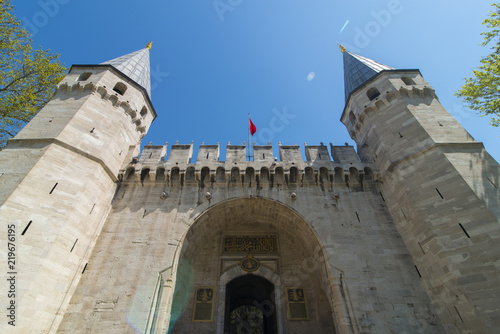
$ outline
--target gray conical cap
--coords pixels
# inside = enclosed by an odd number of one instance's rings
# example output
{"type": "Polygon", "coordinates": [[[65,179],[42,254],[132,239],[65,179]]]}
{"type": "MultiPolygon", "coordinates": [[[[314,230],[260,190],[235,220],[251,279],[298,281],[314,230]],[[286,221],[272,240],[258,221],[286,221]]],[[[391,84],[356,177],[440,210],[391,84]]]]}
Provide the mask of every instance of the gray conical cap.
{"type": "Polygon", "coordinates": [[[345,94],[346,103],[350,94],[355,90],[366,82],[376,74],[384,70],[394,70],[394,68],[388,66],[348,51],[344,51],[343,54],[344,74],[345,94]]]}
{"type": "Polygon", "coordinates": [[[149,97],[151,98],[150,64],[149,52],[149,48],[148,47],[120,57],[101,63],[104,65],[111,65],[133,80],[147,91],[149,97]]]}

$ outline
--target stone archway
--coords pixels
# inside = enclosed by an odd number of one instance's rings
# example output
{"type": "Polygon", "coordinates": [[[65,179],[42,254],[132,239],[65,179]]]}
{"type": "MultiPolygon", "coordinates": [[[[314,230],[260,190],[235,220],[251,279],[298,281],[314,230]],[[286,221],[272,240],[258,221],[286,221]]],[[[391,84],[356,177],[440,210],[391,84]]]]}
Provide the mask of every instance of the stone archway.
{"type": "MultiPolygon", "coordinates": [[[[231,293],[227,294],[226,287],[233,280],[252,275],[269,281],[274,286],[274,308],[270,327],[271,333],[285,333],[291,330],[295,332],[335,333],[337,320],[332,311],[334,304],[331,282],[332,278],[328,271],[322,246],[310,225],[294,210],[276,201],[259,198],[230,199],[211,207],[197,217],[183,238],[178,255],[177,265],[173,267],[171,285],[175,285],[170,316],[169,332],[225,333],[224,328],[228,304],[231,310],[231,293]],[[266,238],[274,240],[277,248],[269,252],[256,252],[257,249],[247,248],[248,252],[227,252],[225,246],[229,238],[257,243],[266,238]],[[242,261],[249,256],[258,263],[259,268],[252,271],[242,265],[242,261]],[[303,301],[287,298],[291,292],[297,291],[304,296],[303,301]],[[297,316],[296,309],[303,310],[297,316]],[[198,311],[205,310],[203,314],[198,311]]],[[[242,298],[252,296],[243,292],[238,294],[242,298]]],[[[259,278],[252,281],[258,285],[259,278]]]]}

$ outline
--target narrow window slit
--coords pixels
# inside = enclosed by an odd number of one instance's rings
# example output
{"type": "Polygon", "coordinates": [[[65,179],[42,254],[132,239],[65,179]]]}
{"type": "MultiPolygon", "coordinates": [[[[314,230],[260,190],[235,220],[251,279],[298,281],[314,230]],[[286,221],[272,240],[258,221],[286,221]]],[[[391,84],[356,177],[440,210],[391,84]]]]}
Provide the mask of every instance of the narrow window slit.
{"type": "Polygon", "coordinates": [[[122,197],[123,199],[126,192],[126,190],[124,190],[122,194],[122,197]]]}
{"type": "Polygon", "coordinates": [[[262,159],[265,159],[265,154],[263,152],[262,159]]]}
{"type": "Polygon", "coordinates": [[[92,128],[90,131],[90,133],[93,133],[95,129],[96,128],[92,128]]]}
{"type": "Polygon", "coordinates": [[[420,278],[422,277],[419,270],[417,266],[415,264],[415,268],[420,278]]]}
{"type": "Polygon", "coordinates": [[[209,153],[207,153],[206,159],[210,158],[209,157],[209,153]]]}
{"type": "Polygon", "coordinates": [[[441,198],[441,199],[445,199],[444,198],[438,189],[439,188],[435,188],[437,192],[441,198]]]}
{"type": "Polygon", "coordinates": [[[407,219],[407,218],[404,211],[403,210],[402,208],[401,211],[405,219],[406,221],[407,219]]]}
{"type": "Polygon", "coordinates": [[[77,238],[74,243],[70,251],[71,252],[72,252],[75,246],[78,241],[78,238],[77,238]]]}
{"type": "Polygon", "coordinates": [[[461,223],[459,223],[460,226],[462,230],[469,239],[470,237],[470,236],[461,223]]]}
{"type": "Polygon", "coordinates": [[[379,192],[381,197],[384,202],[385,202],[384,196],[383,196],[382,192],[379,192]]]}
{"type": "Polygon", "coordinates": [[[359,216],[357,212],[355,212],[358,222],[360,222],[360,220],[359,216]]]}
{"type": "Polygon", "coordinates": [[[96,204],[94,203],[92,208],[89,213],[89,214],[93,214],[92,213],[94,209],[96,204]]]}
{"type": "Polygon", "coordinates": [[[456,306],[454,304],[454,307],[461,321],[464,322],[462,317],[461,316],[461,315],[458,310],[456,306]]]}
{"type": "Polygon", "coordinates": [[[55,189],[58,184],[59,183],[55,183],[55,184],[49,193],[49,194],[53,194],[52,193],[55,189]]]}
{"type": "Polygon", "coordinates": [[[82,271],[82,275],[84,273],[87,267],[88,263],[86,263],[82,271]]]}
{"type": "Polygon", "coordinates": [[[402,137],[403,139],[403,136],[399,131],[398,133],[401,139],[402,137]]]}
{"type": "Polygon", "coordinates": [[[494,186],[496,190],[497,188],[497,187],[495,183],[488,178],[487,179],[493,186],[493,188],[494,186]]]}
{"type": "Polygon", "coordinates": [[[418,244],[420,248],[424,255],[426,254],[420,242],[418,242],[418,244]]]}
{"type": "Polygon", "coordinates": [[[24,229],[22,233],[20,234],[23,235],[26,233],[32,222],[32,220],[30,220],[26,227],[24,229]]]}
{"type": "Polygon", "coordinates": [[[144,218],[146,214],[146,211],[148,210],[144,209],[143,217],[141,218],[144,218]]]}

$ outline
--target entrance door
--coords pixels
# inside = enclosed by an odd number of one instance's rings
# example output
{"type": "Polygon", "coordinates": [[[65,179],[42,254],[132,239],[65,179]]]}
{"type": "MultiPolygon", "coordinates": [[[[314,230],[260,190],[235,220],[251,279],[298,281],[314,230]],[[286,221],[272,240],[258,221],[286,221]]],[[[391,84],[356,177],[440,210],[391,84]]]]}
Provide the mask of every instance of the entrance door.
{"type": "Polygon", "coordinates": [[[277,334],[276,315],[276,311],[274,303],[274,285],[265,279],[254,275],[245,275],[237,278],[228,283],[226,287],[225,314],[225,320],[224,333],[233,334],[277,334]]]}

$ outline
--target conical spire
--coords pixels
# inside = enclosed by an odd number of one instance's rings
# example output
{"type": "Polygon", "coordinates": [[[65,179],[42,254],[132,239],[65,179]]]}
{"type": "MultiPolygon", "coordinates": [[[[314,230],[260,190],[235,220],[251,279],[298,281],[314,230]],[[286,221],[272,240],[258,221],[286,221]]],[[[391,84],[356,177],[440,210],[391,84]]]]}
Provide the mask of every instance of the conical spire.
{"type": "Polygon", "coordinates": [[[151,47],[151,43],[145,48],[120,57],[102,63],[102,65],[111,65],[134,81],[142,87],[147,91],[149,97],[151,97],[150,67],[149,51],[151,47]]]}
{"type": "Polygon", "coordinates": [[[395,69],[372,60],[350,52],[345,50],[345,48],[341,47],[343,53],[344,75],[345,93],[346,102],[351,93],[366,82],[376,74],[384,70],[393,70],[395,69]]]}

